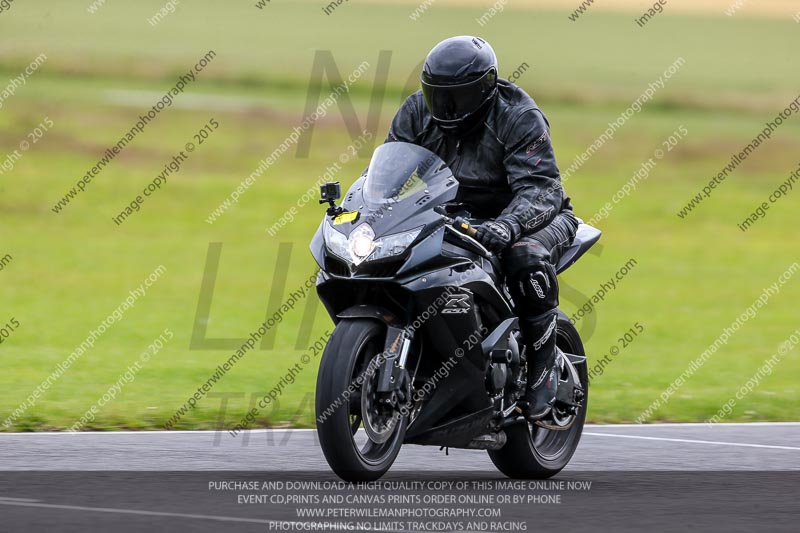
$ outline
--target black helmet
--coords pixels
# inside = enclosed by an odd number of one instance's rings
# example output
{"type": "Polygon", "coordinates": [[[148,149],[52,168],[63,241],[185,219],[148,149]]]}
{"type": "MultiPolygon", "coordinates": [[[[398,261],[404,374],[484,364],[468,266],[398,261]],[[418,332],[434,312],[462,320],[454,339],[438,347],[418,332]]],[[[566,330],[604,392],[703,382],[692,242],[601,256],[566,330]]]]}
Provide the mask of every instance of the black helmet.
{"type": "Polygon", "coordinates": [[[436,45],[430,52],[425,61],[421,76],[422,92],[428,109],[438,126],[447,134],[455,136],[462,136],[468,133],[482,121],[497,93],[497,58],[491,46],[482,38],[467,36],[460,36],[447,39],[436,45]]]}

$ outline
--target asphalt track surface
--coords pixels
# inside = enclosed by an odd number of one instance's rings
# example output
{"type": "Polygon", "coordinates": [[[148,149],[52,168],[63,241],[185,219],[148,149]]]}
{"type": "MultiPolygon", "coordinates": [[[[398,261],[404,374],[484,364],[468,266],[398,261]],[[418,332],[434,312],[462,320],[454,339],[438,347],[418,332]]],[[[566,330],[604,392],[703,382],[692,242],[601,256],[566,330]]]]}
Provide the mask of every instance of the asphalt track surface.
{"type": "MultiPolygon", "coordinates": [[[[259,482],[278,480],[288,483],[300,481],[331,482],[338,480],[328,469],[313,430],[256,430],[233,437],[225,432],[153,432],[0,434],[0,531],[338,531],[330,525],[307,526],[321,519],[298,518],[298,505],[265,501],[244,503],[238,497],[248,491],[211,489],[211,484],[222,480],[259,482]]],[[[550,531],[755,531],[800,531],[800,508],[796,496],[800,487],[800,423],[756,424],[715,424],[587,426],[574,459],[555,480],[593,483],[591,490],[543,492],[520,489],[516,494],[559,494],[560,501],[537,500],[531,505],[494,505],[502,510],[502,522],[483,522],[484,528],[465,529],[464,524],[439,517],[385,526],[385,531],[423,531],[421,522],[442,531],[494,531],[514,528],[531,531],[546,525],[550,531]]],[[[385,481],[408,483],[504,481],[483,451],[449,450],[449,455],[435,447],[405,446],[385,481]]],[[[270,494],[332,494],[338,491],[298,485],[298,490],[273,490],[270,494]]],[[[424,484],[417,494],[448,493],[424,484]]],[[[512,493],[492,486],[486,493],[512,493]]],[[[414,492],[404,484],[399,492],[414,492]]]]}

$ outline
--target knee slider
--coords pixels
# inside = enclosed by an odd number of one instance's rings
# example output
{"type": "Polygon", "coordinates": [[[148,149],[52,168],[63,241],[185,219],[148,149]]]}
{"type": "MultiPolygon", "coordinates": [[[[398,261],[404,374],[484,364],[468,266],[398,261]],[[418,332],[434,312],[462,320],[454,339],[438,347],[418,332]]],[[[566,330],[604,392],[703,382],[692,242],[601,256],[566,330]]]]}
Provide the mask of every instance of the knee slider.
{"type": "Polygon", "coordinates": [[[558,287],[555,269],[549,262],[543,261],[532,265],[518,272],[512,279],[509,288],[518,314],[525,316],[539,315],[556,308],[559,302],[558,297],[558,287]]]}

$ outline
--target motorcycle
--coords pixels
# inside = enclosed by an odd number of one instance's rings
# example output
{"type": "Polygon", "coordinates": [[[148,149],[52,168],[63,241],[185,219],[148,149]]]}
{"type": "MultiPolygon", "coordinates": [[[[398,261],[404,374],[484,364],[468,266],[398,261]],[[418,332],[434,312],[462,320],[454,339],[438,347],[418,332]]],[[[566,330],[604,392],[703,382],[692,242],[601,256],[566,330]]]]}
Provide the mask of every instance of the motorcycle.
{"type": "MultiPolygon", "coordinates": [[[[495,466],[509,478],[545,480],[565,468],[579,443],[586,415],[589,382],[584,348],[577,330],[560,310],[557,319],[557,354],[558,386],[555,404],[547,419],[531,425],[523,416],[519,405],[526,389],[526,355],[510,295],[504,285],[500,260],[475,239],[474,221],[466,207],[455,202],[459,184],[448,167],[436,154],[414,144],[391,142],[376,148],[367,170],[348,190],[340,207],[335,204],[341,197],[339,182],[322,184],[320,204],[328,204],[327,212],[311,243],[311,252],[320,269],[316,289],[335,326],[322,355],[316,387],[317,432],[323,453],[332,470],[345,481],[373,481],[388,472],[403,443],[486,450],[495,466]]],[[[575,239],[556,265],[559,274],[576,262],[600,237],[600,231],[581,222],[575,239]]]]}

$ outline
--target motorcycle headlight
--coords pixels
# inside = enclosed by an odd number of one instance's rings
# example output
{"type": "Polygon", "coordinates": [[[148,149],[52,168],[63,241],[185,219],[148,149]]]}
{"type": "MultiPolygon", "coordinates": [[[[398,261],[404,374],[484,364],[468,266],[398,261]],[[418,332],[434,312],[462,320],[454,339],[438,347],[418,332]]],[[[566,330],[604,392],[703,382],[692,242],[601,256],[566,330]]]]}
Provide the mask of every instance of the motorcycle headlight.
{"type": "Polygon", "coordinates": [[[351,259],[354,265],[358,265],[370,256],[376,244],[374,240],[374,232],[368,223],[362,223],[353,230],[350,235],[348,241],[348,247],[351,259]]]}
{"type": "Polygon", "coordinates": [[[374,250],[368,259],[373,260],[388,258],[402,254],[414,241],[421,232],[422,227],[416,229],[400,233],[389,235],[375,241],[374,244],[374,250]]]}
{"type": "Polygon", "coordinates": [[[421,232],[422,227],[408,231],[391,235],[375,240],[375,234],[369,224],[363,223],[354,229],[348,237],[336,230],[329,224],[325,224],[323,228],[323,234],[328,251],[349,263],[357,265],[363,262],[388,258],[400,255],[410,246],[421,232]]]}
{"type": "Polygon", "coordinates": [[[348,241],[346,236],[334,229],[331,225],[326,222],[323,225],[323,233],[326,246],[329,252],[344,260],[349,262],[348,241]]]}

